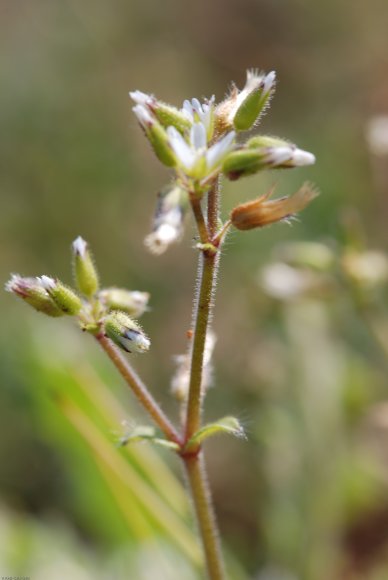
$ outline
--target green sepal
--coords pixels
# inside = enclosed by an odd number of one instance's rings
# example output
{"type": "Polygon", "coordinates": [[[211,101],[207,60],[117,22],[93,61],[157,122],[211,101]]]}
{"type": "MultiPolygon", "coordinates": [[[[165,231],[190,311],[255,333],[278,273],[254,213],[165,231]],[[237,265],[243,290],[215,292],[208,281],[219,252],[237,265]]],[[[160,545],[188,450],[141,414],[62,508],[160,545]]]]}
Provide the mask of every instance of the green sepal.
{"type": "Polygon", "coordinates": [[[192,124],[188,118],[180,111],[174,107],[158,101],[155,105],[148,105],[159,122],[165,129],[171,126],[175,127],[182,135],[185,131],[189,130],[192,124]]]}
{"type": "Polygon", "coordinates": [[[267,105],[269,99],[270,93],[263,94],[263,89],[260,85],[257,89],[252,91],[245,99],[238,109],[233,120],[233,124],[236,131],[246,131],[251,129],[267,105]]]}
{"type": "Polygon", "coordinates": [[[82,306],[82,302],[78,295],[69,287],[57,281],[54,287],[50,288],[46,288],[48,293],[59,309],[63,311],[66,314],[71,316],[77,314],[81,310],[82,306]]]}
{"type": "Polygon", "coordinates": [[[98,274],[91,255],[87,242],[79,236],[73,243],[73,262],[75,282],[79,291],[86,296],[90,298],[96,293],[99,287],[99,283],[98,274]]]}
{"type": "Polygon", "coordinates": [[[155,153],[161,163],[169,167],[174,167],[176,164],[176,159],[174,154],[169,144],[168,137],[166,131],[163,127],[159,122],[155,121],[151,126],[146,129],[146,134],[155,153]]]}
{"type": "Polygon", "coordinates": [[[256,135],[248,140],[245,145],[250,149],[272,147],[288,147],[292,144],[289,141],[276,137],[265,135],[256,135]]]}
{"type": "Polygon", "coordinates": [[[133,428],[130,433],[119,439],[118,446],[124,446],[130,443],[133,443],[145,441],[150,442],[156,445],[168,448],[174,451],[179,451],[180,449],[178,444],[158,436],[157,431],[154,427],[150,426],[138,426],[133,428]]]}
{"type": "Polygon", "coordinates": [[[266,152],[262,149],[241,149],[231,152],[225,159],[222,168],[222,172],[231,180],[235,180],[241,177],[254,174],[265,168],[265,164],[263,160],[266,152]]]}
{"type": "Polygon", "coordinates": [[[208,438],[219,434],[226,433],[241,438],[246,438],[243,428],[237,418],[231,416],[227,416],[215,422],[207,424],[196,432],[187,443],[185,448],[185,452],[189,452],[191,449],[196,448],[204,441],[208,438]]]}

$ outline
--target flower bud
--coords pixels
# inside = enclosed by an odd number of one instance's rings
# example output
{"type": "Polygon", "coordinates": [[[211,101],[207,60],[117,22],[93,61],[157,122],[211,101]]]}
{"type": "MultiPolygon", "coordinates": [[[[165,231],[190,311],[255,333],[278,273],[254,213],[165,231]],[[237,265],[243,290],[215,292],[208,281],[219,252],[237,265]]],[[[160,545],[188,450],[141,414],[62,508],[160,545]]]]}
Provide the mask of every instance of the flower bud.
{"type": "Polygon", "coordinates": [[[170,146],[168,137],[166,131],[161,124],[149,111],[144,105],[136,105],[133,110],[139,121],[158,159],[165,165],[171,167],[176,166],[176,158],[170,146]]]}
{"type": "Polygon", "coordinates": [[[137,291],[129,291],[125,289],[116,288],[112,287],[113,288],[106,288],[99,292],[99,297],[106,307],[111,310],[120,310],[136,318],[142,315],[146,310],[150,295],[149,293],[137,291]]]}
{"type": "Polygon", "coordinates": [[[114,311],[106,317],[104,326],[106,335],[116,344],[125,351],[129,353],[143,353],[149,350],[150,344],[150,340],[143,332],[140,326],[124,312],[114,311]]]}
{"type": "Polygon", "coordinates": [[[56,304],[44,288],[39,278],[22,277],[16,274],[12,274],[11,279],[6,283],[5,287],[6,291],[11,292],[22,298],[26,302],[36,310],[52,317],[58,317],[65,314],[56,304]]]}
{"type": "Polygon", "coordinates": [[[129,95],[136,104],[144,107],[155,117],[164,128],[171,126],[175,127],[181,134],[190,129],[192,122],[186,113],[157,99],[153,96],[137,90],[136,91],[130,92],[129,95]]]}
{"type": "Polygon", "coordinates": [[[98,275],[95,267],[86,241],[82,237],[78,236],[72,245],[73,252],[74,272],[76,283],[79,290],[86,296],[90,298],[95,294],[98,289],[99,284],[98,279],[98,275]]]}
{"type": "Polygon", "coordinates": [[[62,312],[69,315],[76,315],[82,307],[82,302],[78,295],[71,289],[63,284],[58,280],[56,280],[48,276],[44,275],[38,278],[39,281],[48,294],[62,312]]]}
{"type": "Polygon", "coordinates": [[[163,189],[158,195],[158,200],[153,222],[153,231],[145,238],[145,244],[153,254],[161,254],[172,244],[179,241],[183,233],[184,220],[188,204],[187,192],[175,183],[163,189]]]}
{"type": "Polygon", "coordinates": [[[261,170],[267,169],[288,168],[310,165],[315,163],[315,156],[308,152],[300,149],[295,145],[286,141],[274,137],[262,136],[256,136],[247,141],[246,146],[232,152],[225,158],[222,169],[225,175],[231,180],[235,180],[241,177],[254,174],[261,170]]]}
{"type": "Polygon", "coordinates": [[[258,74],[254,71],[247,71],[247,80],[244,88],[240,91],[234,86],[229,97],[216,108],[217,126],[218,132],[224,132],[229,129],[233,128],[238,131],[245,131],[251,129],[266,109],[274,89],[276,75],[273,71],[268,74],[258,74]]]}
{"type": "Polygon", "coordinates": [[[304,209],[318,194],[309,184],[304,184],[300,190],[288,197],[273,200],[267,199],[271,196],[272,191],[262,196],[257,199],[238,206],[232,210],[230,217],[231,222],[238,230],[249,230],[254,228],[261,227],[280,221],[288,221],[298,212],[304,209]]]}

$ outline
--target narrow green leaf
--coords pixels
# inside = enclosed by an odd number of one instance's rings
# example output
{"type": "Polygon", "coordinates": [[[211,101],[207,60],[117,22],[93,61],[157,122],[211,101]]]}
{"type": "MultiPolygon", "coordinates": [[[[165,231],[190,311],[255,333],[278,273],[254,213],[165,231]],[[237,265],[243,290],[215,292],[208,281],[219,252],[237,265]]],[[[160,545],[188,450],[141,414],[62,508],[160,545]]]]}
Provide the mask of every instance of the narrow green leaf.
{"type": "Polygon", "coordinates": [[[130,433],[123,436],[119,441],[119,446],[124,446],[129,443],[133,443],[143,441],[147,441],[157,445],[165,447],[175,451],[179,451],[179,446],[175,443],[166,439],[157,436],[157,431],[154,427],[150,426],[138,426],[133,428],[130,433]]]}
{"type": "Polygon", "coordinates": [[[242,438],[246,438],[243,428],[237,418],[231,416],[227,416],[213,423],[206,425],[197,431],[189,441],[187,442],[186,449],[187,450],[200,444],[209,437],[222,433],[226,433],[242,438]]]}

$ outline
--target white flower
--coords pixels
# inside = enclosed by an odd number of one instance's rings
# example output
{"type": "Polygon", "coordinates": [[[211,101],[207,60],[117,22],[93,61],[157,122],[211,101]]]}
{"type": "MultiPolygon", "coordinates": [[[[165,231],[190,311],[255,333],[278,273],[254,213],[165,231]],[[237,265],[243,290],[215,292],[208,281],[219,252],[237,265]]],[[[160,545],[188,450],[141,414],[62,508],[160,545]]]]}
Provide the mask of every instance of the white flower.
{"type": "MultiPolygon", "coordinates": [[[[183,401],[187,399],[190,379],[190,367],[192,352],[192,343],[187,354],[177,355],[173,358],[176,364],[176,369],[171,382],[171,392],[178,400],[183,401]]],[[[212,358],[214,349],[217,339],[216,335],[210,329],[206,336],[204,353],[202,383],[201,388],[204,393],[211,386],[212,380],[212,358]]]]}
{"type": "Polygon", "coordinates": [[[368,142],[371,152],[377,155],[381,156],[388,155],[388,115],[380,115],[372,118],[369,122],[367,129],[367,138],[368,142]]]}
{"type": "Polygon", "coordinates": [[[261,273],[259,279],[259,283],[266,293],[276,299],[281,300],[291,300],[299,297],[313,289],[316,279],[313,272],[298,269],[281,262],[276,262],[265,267],[261,273]]]}
{"type": "Polygon", "coordinates": [[[175,154],[179,164],[186,174],[201,178],[204,177],[218,166],[226,155],[232,148],[235,135],[234,131],[229,132],[219,141],[209,148],[207,144],[206,126],[202,123],[198,122],[191,127],[188,143],[184,138],[174,127],[169,127],[167,130],[170,145],[175,154]]]}
{"type": "Polygon", "coordinates": [[[207,136],[212,133],[213,125],[213,116],[215,96],[213,95],[208,101],[202,104],[200,102],[197,98],[193,98],[191,101],[187,100],[184,101],[182,111],[190,122],[193,124],[198,121],[204,125],[206,130],[207,136]]]}
{"type": "Polygon", "coordinates": [[[170,209],[168,212],[161,215],[160,219],[155,222],[155,228],[153,232],[146,237],[144,243],[152,253],[159,255],[165,252],[170,245],[176,242],[181,238],[183,231],[183,216],[181,208],[178,206],[170,209]]]}

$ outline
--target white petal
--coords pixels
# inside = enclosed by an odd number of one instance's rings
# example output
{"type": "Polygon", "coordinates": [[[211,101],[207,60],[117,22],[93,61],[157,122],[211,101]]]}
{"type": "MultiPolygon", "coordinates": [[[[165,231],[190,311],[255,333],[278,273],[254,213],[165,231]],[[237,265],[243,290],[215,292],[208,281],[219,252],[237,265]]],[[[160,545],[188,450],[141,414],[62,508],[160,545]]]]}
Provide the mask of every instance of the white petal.
{"type": "Polygon", "coordinates": [[[235,133],[236,132],[232,131],[227,134],[219,141],[212,146],[207,152],[206,156],[208,168],[210,169],[213,167],[231,150],[234,138],[235,138],[235,133]]]}
{"type": "Polygon", "coordinates": [[[268,155],[266,159],[267,162],[275,166],[288,162],[292,159],[294,152],[294,148],[286,146],[282,147],[278,147],[268,148],[268,155]]]}
{"type": "Polygon", "coordinates": [[[207,142],[206,129],[203,123],[195,123],[191,129],[190,136],[191,142],[195,149],[199,149],[206,148],[207,142]]]}
{"type": "Polygon", "coordinates": [[[78,236],[74,241],[72,245],[73,251],[76,254],[82,257],[85,255],[87,247],[87,242],[80,236],[78,236]]]}
{"type": "Polygon", "coordinates": [[[316,159],[314,155],[311,153],[300,149],[296,149],[293,154],[292,159],[292,164],[296,166],[301,166],[310,165],[314,164],[316,159]]]}
{"type": "Polygon", "coordinates": [[[193,98],[191,102],[192,104],[192,106],[196,113],[200,116],[203,111],[202,112],[202,107],[198,99],[197,98],[193,98]]]}
{"type": "Polygon", "coordinates": [[[54,279],[51,277],[44,275],[40,276],[42,277],[37,277],[38,282],[40,283],[42,287],[46,290],[54,289],[56,287],[56,283],[54,279]]]}
{"type": "Polygon", "coordinates": [[[131,353],[135,352],[138,353],[146,352],[149,348],[151,344],[149,338],[142,333],[134,330],[129,330],[126,332],[126,336],[119,337],[119,340],[126,350],[131,353]]]}
{"type": "Polygon", "coordinates": [[[183,104],[182,113],[184,113],[187,118],[192,122],[194,122],[193,109],[191,104],[189,100],[186,99],[183,104]]]}
{"type": "Polygon", "coordinates": [[[271,90],[273,85],[274,85],[276,79],[276,75],[275,71],[271,71],[271,72],[267,74],[264,80],[263,91],[263,95],[267,94],[271,90]]]}
{"type": "Polygon", "coordinates": [[[132,109],[139,121],[142,126],[149,126],[154,124],[154,119],[148,110],[142,105],[137,105],[132,109]]]}
{"type": "Polygon", "coordinates": [[[167,132],[169,138],[169,142],[175,154],[180,162],[184,167],[191,168],[195,161],[195,152],[191,149],[182,136],[174,127],[168,127],[167,132]]]}
{"type": "Polygon", "coordinates": [[[130,92],[129,95],[136,104],[141,105],[145,105],[153,100],[152,96],[142,92],[138,90],[132,92],[130,92]]]}

